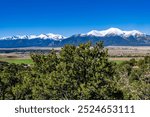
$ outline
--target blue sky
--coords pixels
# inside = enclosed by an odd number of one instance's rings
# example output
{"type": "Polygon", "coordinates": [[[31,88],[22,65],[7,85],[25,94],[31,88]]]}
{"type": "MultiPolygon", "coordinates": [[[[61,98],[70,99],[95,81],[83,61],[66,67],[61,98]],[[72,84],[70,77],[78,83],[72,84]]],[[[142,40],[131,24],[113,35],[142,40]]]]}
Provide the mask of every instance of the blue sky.
{"type": "Polygon", "coordinates": [[[85,33],[89,31],[94,29],[101,30],[106,29],[112,27],[116,27],[125,30],[130,30],[135,29],[150,34],[150,0],[0,0],[0,37],[6,36],[19,35],[25,35],[45,33],[56,33],[61,34],[65,36],[69,36],[73,34],[80,33],[85,33]]]}

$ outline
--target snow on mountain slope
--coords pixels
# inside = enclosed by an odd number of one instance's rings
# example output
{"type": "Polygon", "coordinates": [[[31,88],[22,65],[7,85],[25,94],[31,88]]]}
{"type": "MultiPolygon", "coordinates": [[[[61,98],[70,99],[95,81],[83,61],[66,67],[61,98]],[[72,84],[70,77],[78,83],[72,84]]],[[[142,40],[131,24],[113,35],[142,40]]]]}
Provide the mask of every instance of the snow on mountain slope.
{"type": "Polygon", "coordinates": [[[112,37],[112,35],[117,36],[127,37],[134,36],[144,36],[145,34],[141,32],[136,30],[130,31],[123,31],[117,28],[109,28],[111,29],[101,31],[93,30],[86,34],[87,35],[98,36],[102,37],[111,35],[112,37]]]}
{"type": "Polygon", "coordinates": [[[0,38],[0,40],[10,40],[23,39],[37,39],[35,38],[43,39],[47,39],[60,40],[67,38],[63,36],[62,35],[49,33],[50,34],[46,34],[34,35],[28,35],[30,36],[26,35],[22,36],[18,35],[10,37],[11,36],[7,37],[0,38]]]}
{"type": "Polygon", "coordinates": [[[124,31],[124,35],[125,37],[134,36],[145,36],[145,34],[139,31],[135,30],[131,31],[124,31]]]}
{"type": "Polygon", "coordinates": [[[23,36],[15,35],[17,36],[14,36],[10,37],[12,36],[4,37],[0,38],[0,40],[10,40],[23,39],[27,39],[29,37],[25,35],[23,36]]]}
{"type": "Polygon", "coordinates": [[[48,37],[53,39],[56,40],[64,39],[67,38],[63,36],[58,34],[57,35],[55,34],[50,33],[46,35],[48,36],[48,37]]]}

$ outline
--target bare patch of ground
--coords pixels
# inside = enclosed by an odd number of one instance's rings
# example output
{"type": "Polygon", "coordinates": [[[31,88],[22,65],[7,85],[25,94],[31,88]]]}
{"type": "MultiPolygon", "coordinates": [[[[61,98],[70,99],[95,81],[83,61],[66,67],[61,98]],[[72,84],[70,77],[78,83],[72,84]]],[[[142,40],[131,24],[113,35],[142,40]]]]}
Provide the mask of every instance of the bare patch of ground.
{"type": "Polygon", "coordinates": [[[105,48],[109,49],[108,50],[109,55],[112,56],[127,56],[132,57],[137,56],[141,57],[139,56],[150,56],[150,46],[139,46],[135,47],[129,46],[109,46],[105,48]]]}
{"type": "Polygon", "coordinates": [[[0,53],[0,58],[4,58],[15,59],[29,59],[30,57],[30,55],[25,53],[24,54],[12,53],[0,53]]]}

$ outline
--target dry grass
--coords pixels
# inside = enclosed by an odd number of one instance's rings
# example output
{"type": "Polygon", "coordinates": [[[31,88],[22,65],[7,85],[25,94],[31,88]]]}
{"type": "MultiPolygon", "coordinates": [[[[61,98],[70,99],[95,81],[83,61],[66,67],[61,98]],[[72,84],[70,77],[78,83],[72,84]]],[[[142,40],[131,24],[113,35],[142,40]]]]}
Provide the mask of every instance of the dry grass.
{"type": "Polygon", "coordinates": [[[146,46],[142,47],[142,46],[137,47],[125,46],[111,46],[107,47],[108,49],[109,55],[112,56],[127,56],[132,57],[137,56],[141,57],[146,56],[150,56],[150,47],[148,46],[144,47],[146,46]]]}

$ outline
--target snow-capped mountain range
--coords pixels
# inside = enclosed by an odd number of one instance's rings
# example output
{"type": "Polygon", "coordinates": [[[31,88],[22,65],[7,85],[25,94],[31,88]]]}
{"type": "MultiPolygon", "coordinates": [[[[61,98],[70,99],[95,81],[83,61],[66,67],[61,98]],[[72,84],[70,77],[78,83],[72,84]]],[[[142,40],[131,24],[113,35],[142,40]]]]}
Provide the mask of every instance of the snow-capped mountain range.
{"type": "MultiPolygon", "coordinates": [[[[141,32],[136,30],[128,31],[123,31],[117,28],[109,28],[109,29],[101,31],[95,30],[93,30],[89,32],[86,34],[81,34],[81,36],[96,36],[98,37],[111,36],[109,35],[114,36],[120,36],[125,37],[136,36],[140,37],[141,36],[145,36],[145,34],[141,32]]],[[[24,35],[22,36],[18,35],[10,37],[11,36],[7,37],[4,37],[0,38],[0,40],[11,40],[15,39],[13,40],[20,39],[34,39],[38,38],[43,39],[47,39],[60,40],[68,38],[59,34],[48,33],[48,34],[33,35],[29,35],[28,37],[28,35],[24,35]]]]}
{"type": "Polygon", "coordinates": [[[10,48],[27,47],[61,47],[67,44],[79,45],[81,43],[87,43],[85,42],[90,41],[94,44],[99,41],[103,41],[105,46],[150,46],[150,36],[146,34],[136,30],[128,31],[123,31],[117,28],[111,28],[109,29],[100,31],[96,30],[93,30],[85,34],[76,34],[69,37],[61,36],[63,35],[49,33],[49,34],[31,35],[18,36],[6,37],[0,38],[0,48],[10,48]]]}
{"type": "Polygon", "coordinates": [[[111,36],[109,35],[118,36],[126,37],[135,36],[144,36],[145,34],[141,32],[136,30],[128,31],[123,31],[117,28],[109,28],[111,29],[101,31],[93,30],[86,34],[84,35],[100,36],[98,37],[111,36]]]}
{"type": "Polygon", "coordinates": [[[49,33],[47,34],[33,35],[31,35],[27,36],[29,35],[24,35],[22,36],[18,35],[10,37],[11,36],[7,37],[4,37],[0,38],[0,40],[10,40],[23,39],[34,39],[38,38],[43,39],[48,39],[59,40],[67,38],[63,36],[58,34],[49,33]]]}

